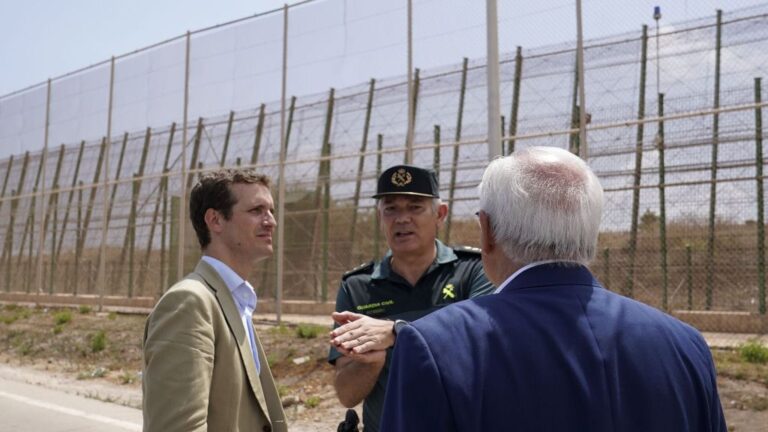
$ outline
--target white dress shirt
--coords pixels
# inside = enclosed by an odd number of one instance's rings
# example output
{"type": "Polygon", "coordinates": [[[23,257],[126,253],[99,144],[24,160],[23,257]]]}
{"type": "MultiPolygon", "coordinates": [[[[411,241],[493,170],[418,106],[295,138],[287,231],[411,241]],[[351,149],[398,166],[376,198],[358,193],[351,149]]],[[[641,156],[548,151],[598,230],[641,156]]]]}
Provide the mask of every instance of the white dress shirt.
{"type": "Polygon", "coordinates": [[[549,264],[559,262],[566,262],[578,264],[578,263],[570,261],[556,260],[547,260],[543,261],[539,261],[528,264],[523,267],[519,269],[515,272],[509,277],[495,290],[493,294],[496,294],[502,291],[512,280],[525,271],[529,269],[537,266],[549,264]]]}
{"type": "Polygon", "coordinates": [[[203,256],[202,260],[209,264],[215,269],[231,292],[241,318],[242,323],[248,335],[250,345],[253,355],[257,373],[260,373],[260,363],[258,357],[258,353],[256,349],[255,338],[252,322],[252,316],[257,303],[257,296],[253,288],[249,282],[240,277],[237,273],[224,263],[210,256],[203,256]]]}

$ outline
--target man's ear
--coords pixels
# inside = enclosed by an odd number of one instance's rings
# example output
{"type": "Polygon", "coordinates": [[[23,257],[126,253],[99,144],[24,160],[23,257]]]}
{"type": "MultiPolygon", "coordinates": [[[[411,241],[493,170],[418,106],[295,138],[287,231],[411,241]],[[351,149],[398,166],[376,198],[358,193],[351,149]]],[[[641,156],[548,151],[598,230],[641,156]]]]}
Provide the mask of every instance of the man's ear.
{"type": "Polygon", "coordinates": [[[495,249],[496,245],[494,234],[491,225],[490,219],[484,211],[480,211],[479,216],[480,225],[481,231],[481,237],[480,242],[482,251],[487,254],[492,252],[495,249]]]}
{"type": "Polygon", "coordinates": [[[445,220],[447,216],[448,212],[448,205],[445,203],[440,203],[440,204],[437,209],[437,213],[439,222],[442,224],[445,220]]]}
{"type": "Polygon", "coordinates": [[[222,221],[223,217],[221,213],[216,210],[212,208],[208,208],[204,215],[204,220],[210,232],[212,233],[216,232],[217,233],[221,232],[222,226],[222,221]]]}

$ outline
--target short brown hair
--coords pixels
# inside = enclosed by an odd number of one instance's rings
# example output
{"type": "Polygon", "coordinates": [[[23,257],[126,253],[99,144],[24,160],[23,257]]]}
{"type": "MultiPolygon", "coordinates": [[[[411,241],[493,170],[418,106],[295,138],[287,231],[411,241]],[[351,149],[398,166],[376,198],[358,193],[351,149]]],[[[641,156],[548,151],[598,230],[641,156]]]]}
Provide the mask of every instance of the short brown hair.
{"type": "Polygon", "coordinates": [[[219,211],[227,221],[231,216],[233,207],[236,203],[236,199],[231,190],[230,186],[234,184],[260,184],[269,188],[271,181],[267,175],[260,174],[251,169],[221,169],[203,174],[191,191],[189,205],[190,219],[197,235],[201,248],[205,249],[211,241],[210,232],[205,222],[205,214],[208,209],[213,209],[219,211]]]}

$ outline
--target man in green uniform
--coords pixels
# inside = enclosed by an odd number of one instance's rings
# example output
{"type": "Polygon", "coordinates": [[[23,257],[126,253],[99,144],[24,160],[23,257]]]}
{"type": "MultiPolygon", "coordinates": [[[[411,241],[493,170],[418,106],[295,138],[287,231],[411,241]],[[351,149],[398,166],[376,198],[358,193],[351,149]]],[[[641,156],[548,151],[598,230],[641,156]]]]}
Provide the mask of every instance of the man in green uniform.
{"type": "Polygon", "coordinates": [[[352,408],[364,400],[363,421],[366,432],[378,432],[388,375],[389,361],[398,329],[409,321],[420,318],[445,305],[492,292],[493,288],[483,272],[479,249],[464,247],[450,248],[436,239],[449,208],[440,201],[437,177],[434,171],[407,165],[398,165],[385,170],[378,180],[376,196],[380,227],[386,238],[389,250],[381,262],[373,262],[348,272],[343,276],[336,303],[336,312],[332,314],[336,327],[331,333],[330,363],[335,365],[336,375],[334,383],[338,398],[345,407],[352,408]]]}

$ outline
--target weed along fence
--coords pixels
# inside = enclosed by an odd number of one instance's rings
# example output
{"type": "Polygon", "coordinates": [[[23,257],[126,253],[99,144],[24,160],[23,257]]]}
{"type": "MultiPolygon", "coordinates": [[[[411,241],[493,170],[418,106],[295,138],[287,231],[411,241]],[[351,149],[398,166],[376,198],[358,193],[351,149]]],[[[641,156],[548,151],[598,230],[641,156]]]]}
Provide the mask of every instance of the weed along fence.
{"type": "MultiPolygon", "coordinates": [[[[258,264],[253,282],[261,302],[302,301],[306,310],[322,309],[311,305],[333,301],[342,273],[385,252],[386,245],[377,228],[372,196],[379,172],[406,159],[408,81],[403,77],[371,80],[358,85],[317,94],[293,96],[247,108],[153,127],[108,134],[109,138],[66,143],[0,159],[0,300],[12,301],[22,299],[150,306],[178,276],[192,269],[200,255],[194,233],[185,216],[186,197],[197,176],[209,169],[231,166],[253,167],[272,176],[277,198],[282,198],[284,232],[276,241],[276,255],[284,258],[279,270],[277,257],[258,264]]],[[[605,187],[605,213],[593,271],[608,288],[675,314],[706,330],[766,333],[763,119],[765,77],[768,73],[768,8],[753,8],[677,25],[654,35],[646,28],[584,44],[588,161],[605,187]]],[[[413,163],[438,170],[442,197],[452,209],[440,236],[447,243],[477,245],[476,188],[487,160],[485,60],[458,59],[454,65],[428,70],[415,69],[413,76],[413,163]]],[[[574,45],[560,45],[541,48],[520,48],[501,57],[501,93],[504,154],[537,144],[583,151],[578,132],[579,109],[574,45]]],[[[103,66],[113,75],[142,52],[103,66]]],[[[78,77],[47,83],[47,106],[58,103],[50,91],[78,77]]],[[[0,107],[23,102],[23,92],[0,100],[0,107]]],[[[185,43],[204,43],[204,34],[185,43]]]]}

